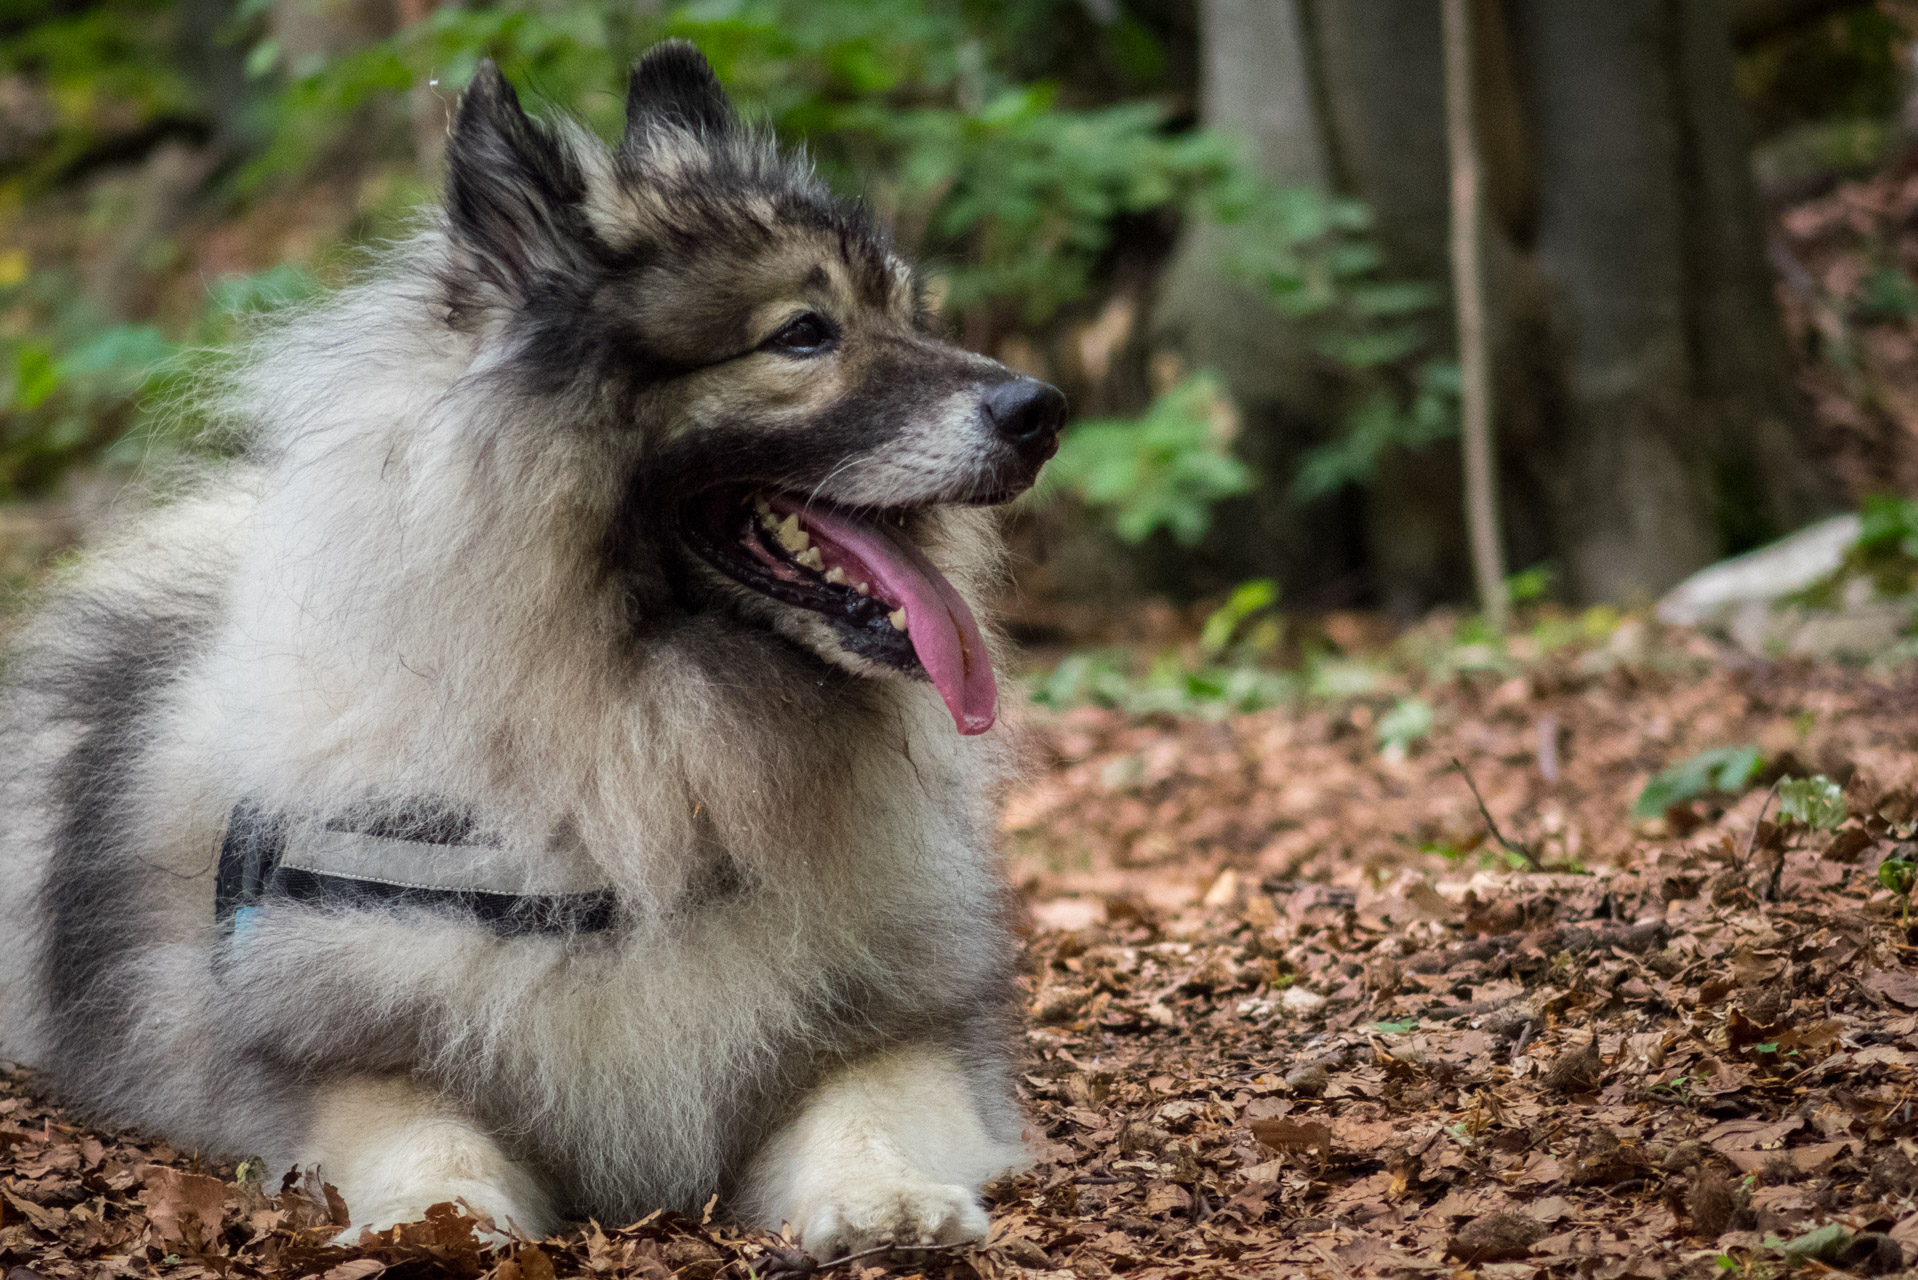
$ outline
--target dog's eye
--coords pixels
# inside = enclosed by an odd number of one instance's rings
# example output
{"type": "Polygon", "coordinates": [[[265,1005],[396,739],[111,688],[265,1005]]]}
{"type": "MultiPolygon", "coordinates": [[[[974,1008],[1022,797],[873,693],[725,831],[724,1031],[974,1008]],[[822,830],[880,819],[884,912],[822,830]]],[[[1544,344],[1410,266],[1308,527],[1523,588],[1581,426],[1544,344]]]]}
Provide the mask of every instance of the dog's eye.
{"type": "Polygon", "coordinates": [[[762,344],[765,349],[793,356],[807,356],[819,354],[830,348],[836,341],[837,332],[831,322],[815,313],[808,312],[792,319],[762,344]]]}

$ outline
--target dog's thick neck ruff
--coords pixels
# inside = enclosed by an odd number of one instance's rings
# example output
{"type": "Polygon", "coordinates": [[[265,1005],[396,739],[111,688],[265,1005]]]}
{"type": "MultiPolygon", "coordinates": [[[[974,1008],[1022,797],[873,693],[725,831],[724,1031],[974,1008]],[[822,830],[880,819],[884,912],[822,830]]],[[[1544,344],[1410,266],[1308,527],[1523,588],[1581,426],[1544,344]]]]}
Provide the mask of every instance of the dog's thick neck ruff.
{"type": "Polygon", "coordinates": [[[614,926],[618,900],[569,829],[556,833],[536,860],[478,832],[470,815],[440,805],[416,803],[384,806],[370,813],[319,820],[273,815],[244,803],[231,812],[221,842],[215,889],[215,918],[235,936],[242,935],[275,900],[342,908],[427,911],[473,920],[501,936],[598,932],[614,926]]]}

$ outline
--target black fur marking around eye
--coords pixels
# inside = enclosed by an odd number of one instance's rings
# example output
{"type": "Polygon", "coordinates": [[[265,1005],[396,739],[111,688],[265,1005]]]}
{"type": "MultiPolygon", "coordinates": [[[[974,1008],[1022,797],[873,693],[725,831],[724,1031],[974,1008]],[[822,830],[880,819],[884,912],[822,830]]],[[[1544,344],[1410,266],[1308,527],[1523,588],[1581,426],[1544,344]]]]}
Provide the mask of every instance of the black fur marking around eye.
{"type": "Polygon", "coordinates": [[[839,335],[837,327],[829,320],[813,312],[807,312],[790,320],[762,344],[762,349],[779,354],[796,357],[809,357],[824,354],[836,347],[839,335]]]}

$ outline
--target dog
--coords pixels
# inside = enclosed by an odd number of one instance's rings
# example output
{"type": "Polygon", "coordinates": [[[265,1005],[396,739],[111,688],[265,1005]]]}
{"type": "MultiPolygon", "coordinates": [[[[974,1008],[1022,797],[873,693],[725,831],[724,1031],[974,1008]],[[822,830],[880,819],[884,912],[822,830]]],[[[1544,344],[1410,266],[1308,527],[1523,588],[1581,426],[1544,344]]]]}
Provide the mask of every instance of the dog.
{"type": "Polygon", "coordinates": [[[1055,448],[1065,405],[1057,390],[941,340],[922,285],[869,216],[740,119],[701,54],[677,41],[654,47],[631,71],[624,136],[611,146],[576,124],[532,118],[494,65],[483,64],[455,112],[442,205],[353,284],[242,341],[200,408],[247,433],[238,459],[180,484],[59,582],[15,646],[0,714],[5,918],[29,923],[0,942],[6,1056],[35,1065],[84,1114],[195,1148],[317,1170],[342,1193],[356,1236],[460,1199],[507,1230],[536,1237],[587,1214],[608,1221],[720,1202],[739,1222],[792,1230],[814,1255],[980,1238],[983,1184],[1025,1158],[1011,1072],[1016,956],[993,813],[1011,761],[995,720],[997,641],[972,608],[1001,568],[991,508],[1026,490],[1055,448]]]}

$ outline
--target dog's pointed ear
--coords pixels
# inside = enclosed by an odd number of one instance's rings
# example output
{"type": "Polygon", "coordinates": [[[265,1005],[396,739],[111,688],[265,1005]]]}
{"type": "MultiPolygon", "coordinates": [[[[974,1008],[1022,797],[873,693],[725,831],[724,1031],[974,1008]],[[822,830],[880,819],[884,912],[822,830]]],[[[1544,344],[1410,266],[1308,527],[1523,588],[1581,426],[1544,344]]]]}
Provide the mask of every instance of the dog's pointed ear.
{"type": "Polygon", "coordinates": [[[588,185],[578,157],[558,136],[526,115],[514,90],[490,58],[481,62],[460,103],[448,146],[445,204],[454,240],[467,254],[474,272],[510,303],[524,300],[533,279],[544,271],[562,270],[572,262],[589,231],[583,207],[588,185]]]}
{"type": "Polygon", "coordinates": [[[653,47],[630,69],[625,137],[629,149],[640,143],[648,127],[659,124],[675,127],[711,141],[731,133],[739,124],[735,110],[709,63],[695,46],[683,40],[668,40],[653,47]]]}

